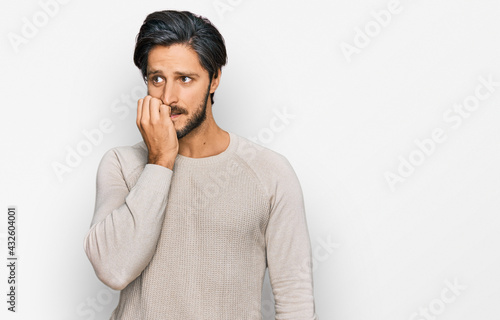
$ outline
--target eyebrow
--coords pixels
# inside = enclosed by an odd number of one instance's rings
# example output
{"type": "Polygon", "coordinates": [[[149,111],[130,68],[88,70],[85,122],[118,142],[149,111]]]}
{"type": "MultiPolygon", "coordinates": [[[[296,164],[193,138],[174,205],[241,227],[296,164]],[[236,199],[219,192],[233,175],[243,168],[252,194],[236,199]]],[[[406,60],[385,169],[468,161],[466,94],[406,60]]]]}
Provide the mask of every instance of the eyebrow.
{"type": "MultiPolygon", "coordinates": [[[[173,73],[178,76],[185,76],[193,78],[198,78],[200,77],[199,74],[192,72],[187,72],[177,71],[173,73]]],[[[163,71],[159,70],[148,70],[148,71],[147,75],[149,76],[150,75],[163,74],[163,71]]]]}

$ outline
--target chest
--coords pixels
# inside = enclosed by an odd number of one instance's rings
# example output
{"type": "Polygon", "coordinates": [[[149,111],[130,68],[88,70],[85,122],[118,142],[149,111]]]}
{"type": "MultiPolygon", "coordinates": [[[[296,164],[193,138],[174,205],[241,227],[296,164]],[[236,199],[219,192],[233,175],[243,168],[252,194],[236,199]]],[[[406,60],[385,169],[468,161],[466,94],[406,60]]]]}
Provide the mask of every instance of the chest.
{"type": "Polygon", "coordinates": [[[254,238],[264,234],[269,217],[269,200],[264,189],[257,178],[252,172],[241,167],[224,166],[210,170],[176,170],[173,176],[169,192],[165,219],[170,225],[174,225],[191,230],[195,230],[197,234],[215,233],[221,235],[238,235],[244,238],[254,238]]]}

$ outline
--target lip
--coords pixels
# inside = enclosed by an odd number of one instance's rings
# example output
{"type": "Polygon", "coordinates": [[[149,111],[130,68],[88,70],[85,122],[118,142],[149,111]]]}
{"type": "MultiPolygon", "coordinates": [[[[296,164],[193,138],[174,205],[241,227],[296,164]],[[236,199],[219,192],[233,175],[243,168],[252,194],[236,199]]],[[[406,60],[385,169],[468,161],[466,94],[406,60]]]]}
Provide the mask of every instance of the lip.
{"type": "Polygon", "coordinates": [[[175,119],[182,115],[183,114],[175,114],[177,115],[173,115],[169,116],[172,118],[170,119],[175,119]]]}

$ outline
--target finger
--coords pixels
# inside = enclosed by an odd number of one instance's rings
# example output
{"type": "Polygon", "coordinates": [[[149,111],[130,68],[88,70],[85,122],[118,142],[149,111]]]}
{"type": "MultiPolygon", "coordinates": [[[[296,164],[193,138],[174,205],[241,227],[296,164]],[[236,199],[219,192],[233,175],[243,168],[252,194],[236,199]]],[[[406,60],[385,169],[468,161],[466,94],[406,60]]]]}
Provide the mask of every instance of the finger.
{"type": "Polygon", "coordinates": [[[150,106],[150,101],[152,97],[149,95],[147,95],[144,99],[142,109],[141,124],[149,124],[150,120],[150,110],[149,112],[150,106]]]}
{"type": "Polygon", "coordinates": [[[171,109],[170,106],[164,105],[166,104],[161,104],[160,107],[160,118],[162,121],[167,119],[171,120],[170,117],[171,113],[171,109]]]}
{"type": "Polygon", "coordinates": [[[161,100],[160,100],[156,98],[151,98],[150,103],[150,122],[153,123],[158,123],[160,120],[159,108],[162,103],[161,100]]]}
{"type": "Polygon", "coordinates": [[[140,120],[141,122],[142,112],[143,103],[144,99],[142,98],[138,100],[137,109],[137,116],[136,123],[139,129],[141,129],[140,120]]]}

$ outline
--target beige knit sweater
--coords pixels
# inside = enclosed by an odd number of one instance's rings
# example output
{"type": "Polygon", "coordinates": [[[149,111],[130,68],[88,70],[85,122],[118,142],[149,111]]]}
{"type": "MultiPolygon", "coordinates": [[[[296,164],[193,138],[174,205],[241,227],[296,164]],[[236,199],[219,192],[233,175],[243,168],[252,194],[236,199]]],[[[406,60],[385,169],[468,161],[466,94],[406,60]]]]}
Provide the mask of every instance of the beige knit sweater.
{"type": "Polygon", "coordinates": [[[169,319],[178,320],[261,320],[261,296],[264,274],[267,266],[275,300],[276,319],[316,320],[313,288],[311,248],[306,219],[302,192],[297,176],[287,159],[280,154],[229,131],[230,141],[228,148],[218,155],[202,158],[191,158],[178,154],[173,169],[147,163],[147,147],[143,141],[132,146],[116,147],[105,153],[99,165],[97,175],[95,211],[90,229],[84,240],[84,249],[99,279],[113,289],[121,290],[119,303],[109,319],[130,320],[169,319]]]}

